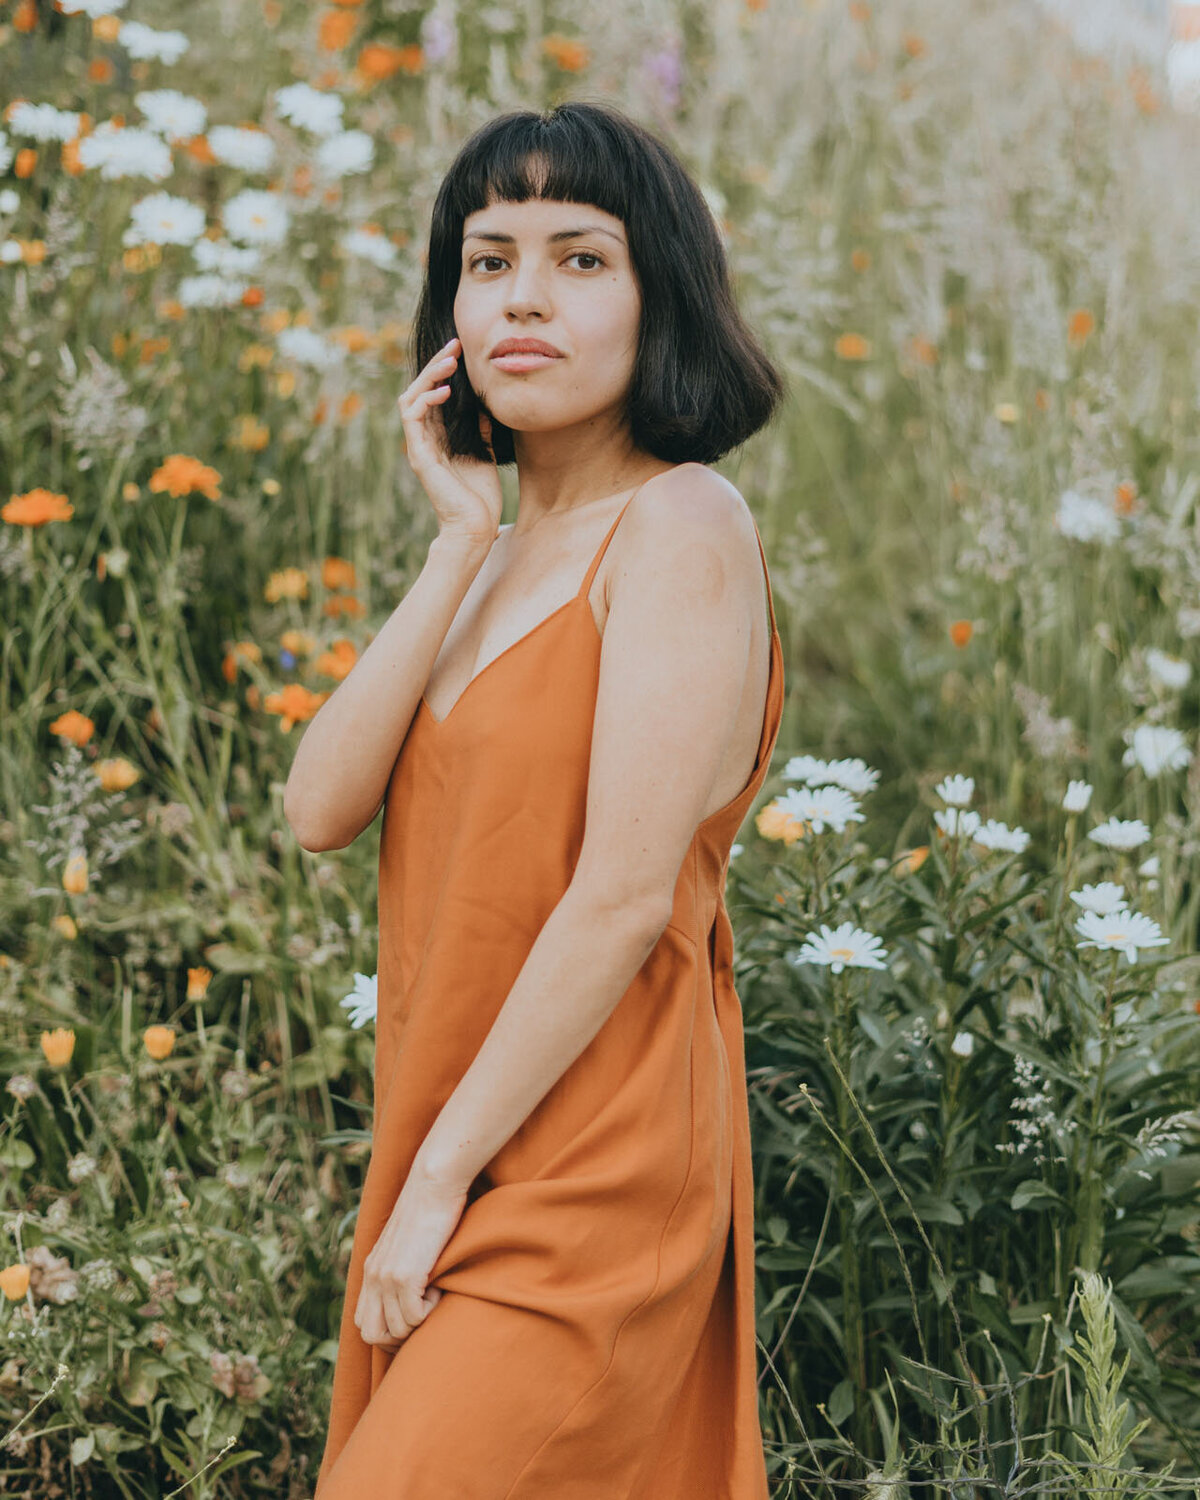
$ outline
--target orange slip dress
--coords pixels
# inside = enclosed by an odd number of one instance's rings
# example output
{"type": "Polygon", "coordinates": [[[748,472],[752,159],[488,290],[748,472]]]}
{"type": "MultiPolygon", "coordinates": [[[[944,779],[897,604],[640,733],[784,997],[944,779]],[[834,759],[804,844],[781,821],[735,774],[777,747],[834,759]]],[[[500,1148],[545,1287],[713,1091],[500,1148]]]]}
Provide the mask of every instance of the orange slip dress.
{"type": "Polygon", "coordinates": [[[421,699],[389,780],[381,836],[373,1142],[354,1233],[334,1376],[330,1423],[314,1500],[766,1500],[768,1489],[758,1410],[754,1302],[754,1199],[741,1009],[732,978],[732,931],[723,898],[730,847],[767,773],[783,713],[783,664],[769,580],[770,670],[757,760],[744,790],[698,826],[677,878],[671,921],[601,1029],[472,1184],[462,1216],[427,1278],[443,1296],[394,1353],[364,1342],[354,1321],[365,1258],[382,1232],[420,1145],[490,1030],[543,924],[567,889],[583,843],[590,746],[602,646],[588,591],[628,501],[603,540],[578,592],[479,671],[441,721],[421,699]]]}

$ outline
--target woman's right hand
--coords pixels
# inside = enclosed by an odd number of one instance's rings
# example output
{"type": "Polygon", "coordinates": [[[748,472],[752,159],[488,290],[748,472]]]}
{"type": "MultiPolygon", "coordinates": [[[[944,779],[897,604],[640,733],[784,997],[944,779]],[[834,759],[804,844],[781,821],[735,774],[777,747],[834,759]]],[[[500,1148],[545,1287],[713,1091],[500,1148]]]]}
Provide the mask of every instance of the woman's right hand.
{"type": "MultiPolygon", "coordinates": [[[[456,335],[430,361],[398,399],[404,429],[408,460],[432,503],[439,522],[439,535],[453,534],[477,546],[489,546],[498,534],[503,500],[498,468],[494,460],[480,461],[464,456],[452,456],[448,453],[444,421],[438,408],[451,392],[448,381],[461,355],[461,344],[456,335]]],[[[486,413],[480,413],[480,434],[486,447],[491,448],[491,423],[486,413]]]]}

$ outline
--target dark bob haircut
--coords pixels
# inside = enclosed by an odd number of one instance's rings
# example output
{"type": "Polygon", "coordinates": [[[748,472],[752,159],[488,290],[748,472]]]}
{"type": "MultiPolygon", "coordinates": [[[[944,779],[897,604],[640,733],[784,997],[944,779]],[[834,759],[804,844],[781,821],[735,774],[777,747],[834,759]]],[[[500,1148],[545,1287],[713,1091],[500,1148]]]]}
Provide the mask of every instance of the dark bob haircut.
{"type": "MultiPolygon", "coordinates": [[[[676,156],[653,135],[610,105],[568,100],[548,112],[515,111],[486,122],[463,145],[442,182],[433,207],[425,278],[415,316],[409,351],[414,378],[454,335],[453,306],[460,278],[464,219],[493,201],[520,202],[534,198],[594,205],[623,221],[642,302],[638,347],[625,409],[634,446],[668,463],[714,463],[768,423],[787,387],[784,378],[767,357],[737,310],[721,238],[705,198],[676,156]]],[[[449,454],[490,461],[478,426],[483,407],[460,360],[450,380],[451,392],[441,404],[449,454]]],[[[492,449],[498,465],[515,462],[512,429],[492,418],[492,449]]]]}

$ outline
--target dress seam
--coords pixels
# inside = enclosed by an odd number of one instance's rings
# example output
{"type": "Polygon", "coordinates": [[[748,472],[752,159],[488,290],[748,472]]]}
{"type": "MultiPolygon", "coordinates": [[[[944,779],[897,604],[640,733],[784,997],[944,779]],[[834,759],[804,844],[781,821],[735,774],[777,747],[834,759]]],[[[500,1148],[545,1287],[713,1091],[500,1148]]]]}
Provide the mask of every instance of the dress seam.
{"type": "Polygon", "coordinates": [[[576,1399],[524,1463],[503,1496],[503,1500],[510,1500],[517,1485],[538,1456],[574,1414],[584,1400],[595,1391],[608,1374],[612,1367],[621,1334],[629,1320],[647,1304],[657,1290],[662,1275],[662,1248],[672,1221],[685,1193],[690,1180],[695,1159],[695,1013],[693,1008],[692,1023],[689,1045],[689,1153],[687,1166],[676,1198],[665,1220],[656,1251],[656,1271],[651,1287],[640,1301],[626,1313],[617,1329],[606,1365],[593,1382],[576,1399]]]}

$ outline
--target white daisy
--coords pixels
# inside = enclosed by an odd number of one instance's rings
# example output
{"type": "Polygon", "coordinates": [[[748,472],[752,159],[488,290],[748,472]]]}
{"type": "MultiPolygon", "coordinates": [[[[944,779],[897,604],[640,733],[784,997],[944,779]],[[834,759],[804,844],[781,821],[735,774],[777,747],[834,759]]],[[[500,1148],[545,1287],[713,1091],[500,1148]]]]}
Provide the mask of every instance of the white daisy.
{"type": "Polygon", "coordinates": [[[252,273],[258,270],[261,260],[261,251],[255,246],[240,247],[232,245],[228,240],[197,239],[193,247],[193,257],[201,270],[217,272],[228,277],[252,273]]]}
{"type": "Polygon", "coordinates": [[[1103,881],[1096,884],[1085,884],[1078,890],[1069,893],[1071,899],[1084,909],[1100,915],[1107,915],[1126,907],[1124,885],[1108,881],[1103,881]]]}
{"type": "Polygon", "coordinates": [[[1116,540],[1120,534],[1119,520],[1112,507],[1101,500],[1085,496],[1071,488],[1061,495],[1054,523],[1062,535],[1086,542],[1095,540],[1108,541],[1116,540]]]}
{"type": "Polygon", "coordinates": [[[59,0],[59,9],[66,14],[84,14],[93,19],[112,14],[123,8],[128,0],[59,0]]]}
{"type": "Polygon", "coordinates": [[[1071,780],[1068,785],[1067,791],[1062,801],[1063,810],[1073,813],[1078,813],[1087,809],[1094,788],[1084,780],[1071,780]]]}
{"type": "Polygon", "coordinates": [[[1145,650],[1144,657],[1149,674],[1161,685],[1173,689],[1181,689],[1187,686],[1192,674],[1191,664],[1184,658],[1174,656],[1152,647],[1145,650]]]}
{"type": "Polygon", "coordinates": [[[1132,849],[1147,841],[1150,836],[1150,828],[1141,819],[1121,820],[1111,817],[1108,821],[1089,831],[1088,838],[1106,847],[1124,850],[1132,849]]]}
{"type": "Polygon", "coordinates": [[[1143,914],[1125,909],[1111,913],[1084,912],[1075,923],[1075,928],[1082,935],[1076,946],[1080,948],[1090,947],[1123,952],[1130,963],[1136,962],[1138,949],[1166,945],[1170,940],[1162,935],[1159,924],[1143,914]]]}
{"type": "Polygon", "coordinates": [[[36,104],[23,100],[14,104],[7,118],[8,127],[17,135],[30,136],[40,141],[55,140],[62,142],[71,140],[78,134],[81,118],[78,112],[60,110],[50,104],[36,104]]]}
{"type": "Polygon", "coordinates": [[[0,263],[9,264],[14,264],[21,261],[23,257],[22,245],[15,239],[9,238],[0,243],[0,263]]]}
{"type": "Polygon", "coordinates": [[[944,779],[934,790],[947,804],[957,807],[967,807],[974,792],[974,779],[956,774],[944,779]]]}
{"type": "Polygon", "coordinates": [[[118,40],[134,60],[157,60],[169,65],[175,63],[190,47],[189,37],[177,30],[158,31],[142,23],[134,21],[126,21],[121,24],[118,40]]]}
{"type": "Polygon", "coordinates": [[[170,148],[161,138],[149,130],[136,127],[117,127],[110,121],[104,121],[95,131],[81,139],[78,146],[79,158],[82,165],[89,168],[99,167],[102,179],[115,180],[131,176],[143,176],[159,181],[170,175],[173,169],[170,148]]]}
{"type": "Polygon", "coordinates": [[[265,190],[247,188],[238,193],[224,205],[222,216],[226,231],[230,239],[259,244],[279,244],[286,238],[289,222],[288,212],[279,194],[265,190]]]}
{"type": "Polygon", "coordinates": [[[971,1056],[974,1048],[974,1039],[973,1034],[967,1031],[959,1031],[955,1036],[950,1047],[951,1052],[960,1057],[967,1058],[971,1056]]]}
{"type": "Polygon", "coordinates": [[[340,1007],[347,1010],[349,1023],[354,1029],[360,1029],[368,1021],[375,1022],[377,1018],[377,975],[368,976],[359,972],[354,973],[354,989],[339,1002],[340,1007]]]}
{"type": "Polygon", "coordinates": [[[338,177],[367,170],[372,164],[374,148],[372,137],[362,130],[346,130],[330,136],[321,143],[314,156],[318,166],[326,175],[338,177]]]}
{"type": "Polygon", "coordinates": [[[988,819],[987,823],[976,830],[973,835],[973,842],[980,844],[989,849],[1021,853],[1028,847],[1030,836],[1028,832],[1019,827],[1009,829],[1007,825],[994,819],[988,819]]]}
{"type": "Polygon", "coordinates": [[[841,788],[832,785],[791,789],[776,800],[776,805],[790,818],[809,824],[814,833],[823,833],[827,826],[836,832],[843,832],[849,821],[864,821],[864,817],[852,796],[841,788]]]}
{"type": "Polygon", "coordinates": [[[863,795],[873,790],[878,782],[880,773],[868,767],[860,757],[828,761],[805,755],[790,757],[783,771],[783,779],[801,781],[811,785],[837,785],[857,795],[863,795]]]}
{"type": "Polygon", "coordinates": [[[1158,855],[1153,855],[1138,866],[1138,873],[1142,875],[1151,877],[1156,876],[1160,873],[1160,860],[1158,855]]]}
{"type": "MultiPolygon", "coordinates": [[[[16,191],[10,188],[0,189],[0,213],[9,216],[16,213],[20,205],[20,196],[16,191]]],[[[0,130],[0,172],[6,170],[7,164],[4,160],[5,143],[4,138],[4,133],[0,130]]]]}
{"type": "Polygon", "coordinates": [[[325,369],[341,364],[345,357],[345,348],[326,340],[314,330],[303,326],[284,328],[275,338],[280,353],[296,361],[318,369],[325,369]]]}
{"type": "Polygon", "coordinates": [[[961,834],[973,837],[981,825],[980,815],[972,810],[955,807],[937,810],[933,814],[933,819],[937,827],[947,836],[955,836],[961,834]]]}
{"type": "MultiPolygon", "coordinates": [[[[14,158],[14,150],[9,144],[7,134],[4,130],[0,129],[0,174],[7,172],[14,158]]],[[[0,196],[0,212],[9,213],[14,212],[20,200],[13,189],[4,189],[0,196]],[[12,199],[12,207],[2,206],[8,204],[12,199]]]]}
{"type": "Polygon", "coordinates": [[[322,92],[302,82],[276,89],[274,97],[276,107],[281,116],[295,126],[307,129],[318,135],[332,135],[341,129],[343,99],[335,94],[322,92]]]}
{"type": "Polygon", "coordinates": [[[266,171],[273,165],[277,155],[275,143],[265,130],[219,124],[209,130],[207,138],[213,153],[220,162],[247,171],[266,171]]]}
{"type": "Polygon", "coordinates": [[[793,964],[811,963],[831,966],[833,974],[839,974],[847,966],[872,968],[886,971],[887,965],[883,960],[888,956],[877,936],[855,926],[854,922],[846,921],[833,930],[827,924],[821,924],[820,933],[808,933],[804,943],[790,959],[793,964]]]}
{"type": "Polygon", "coordinates": [[[131,222],[123,236],[123,243],[128,246],[148,243],[192,245],[203,234],[205,227],[205,214],[201,207],[185,199],[163,192],[156,192],[141,199],[131,207],[131,222]]]}
{"type": "Polygon", "coordinates": [[[1169,726],[1143,724],[1134,729],[1131,746],[1123,755],[1122,764],[1128,766],[1136,764],[1150,777],[1156,777],[1164,771],[1182,769],[1190,763],[1192,753],[1183,735],[1178,729],[1169,726]]]}
{"type": "Polygon", "coordinates": [[[177,298],[184,307],[224,307],[237,305],[249,284],[242,280],[230,279],[214,273],[181,277],[177,290],[177,298]]]}
{"type": "Polygon", "coordinates": [[[362,257],[381,267],[388,267],[396,263],[398,256],[396,245],[385,235],[361,229],[344,232],[340,240],[341,247],[348,252],[362,257]]]}
{"type": "Polygon", "coordinates": [[[172,141],[186,140],[203,133],[207,120],[207,108],[201,100],[173,89],[142,90],[135,95],[135,102],[146,117],[148,128],[172,141]]]}

